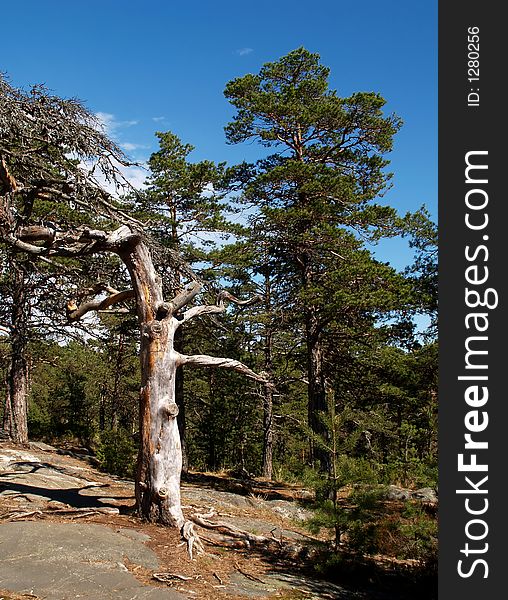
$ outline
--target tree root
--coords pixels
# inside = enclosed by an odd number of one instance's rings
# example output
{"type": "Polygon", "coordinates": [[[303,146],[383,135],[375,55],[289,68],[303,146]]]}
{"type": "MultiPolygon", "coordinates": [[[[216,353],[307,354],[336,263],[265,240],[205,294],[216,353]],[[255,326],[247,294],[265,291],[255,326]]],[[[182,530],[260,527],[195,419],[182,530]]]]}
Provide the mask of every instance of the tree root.
{"type": "Polygon", "coordinates": [[[218,546],[251,548],[253,546],[261,547],[277,553],[281,553],[287,556],[298,557],[308,553],[309,549],[298,543],[276,538],[272,533],[272,537],[268,537],[260,535],[256,535],[223,522],[213,522],[209,520],[211,513],[204,515],[196,513],[189,517],[199,526],[209,530],[212,530],[223,535],[213,540],[202,537],[204,541],[218,546]],[[234,539],[235,541],[228,540],[228,537],[234,539]]]}
{"type": "Polygon", "coordinates": [[[197,534],[194,529],[194,522],[187,520],[184,524],[181,529],[181,534],[187,544],[187,548],[191,561],[193,558],[193,553],[194,547],[199,555],[205,553],[205,549],[202,542],[197,534]]]}
{"type": "Polygon", "coordinates": [[[119,514],[119,510],[113,507],[71,508],[62,508],[52,507],[47,509],[40,509],[24,512],[18,509],[14,509],[0,514],[0,521],[15,521],[27,519],[31,520],[38,517],[43,518],[47,516],[52,516],[56,515],[73,519],[91,516],[99,514],[114,515],[119,514]]]}

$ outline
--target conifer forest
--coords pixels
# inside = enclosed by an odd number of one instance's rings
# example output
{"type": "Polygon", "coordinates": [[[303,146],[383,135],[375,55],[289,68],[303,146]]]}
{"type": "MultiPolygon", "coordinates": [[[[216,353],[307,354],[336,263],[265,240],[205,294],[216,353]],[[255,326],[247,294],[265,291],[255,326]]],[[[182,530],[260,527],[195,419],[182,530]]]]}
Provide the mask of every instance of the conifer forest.
{"type": "Polygon", "coordinates": [[[406,502],[394,509],[386,499],[396,490],[437,492],[437,229],[425,207],[403,214],[382,202],[392,182],[389,157],[405,118],[385,110],[387,100],[373,90],[342,97],[329,86],[329,70],[318,55],[300,47],[250,73],[224,83],[224,101],[235,111],[231,122],[222,124],[227,142],[257,152],[257,160],[237,164],[193,159],[193,142],[170,131],[155,131],[158,148],[147,161],[145,184],[134,188],[127,176],[132,161],[104,129],[96,115],[79,100],[62,98],[41,84],[24,89],[13,86],[6,74],[0,78],[0,429],[18,446],[35,439],[60,447],[85,447],[104,472],[134,481],[136,514],[147,522],[175,528],[192,553],[204,549],[197,524],[181,505],[180,484],[195,473],[300,486],[309,491],[309,532],[322,532],[324,558],[320,563],[335,568],[344,552],[354,556],[388,555],[412,561],[427,572],[435,568],[437,542],[435,504],[406,502]],[[377,244],[389,238],[404,238],[411,252],[411,263],[401,271],[375,257],[377,244]]]}

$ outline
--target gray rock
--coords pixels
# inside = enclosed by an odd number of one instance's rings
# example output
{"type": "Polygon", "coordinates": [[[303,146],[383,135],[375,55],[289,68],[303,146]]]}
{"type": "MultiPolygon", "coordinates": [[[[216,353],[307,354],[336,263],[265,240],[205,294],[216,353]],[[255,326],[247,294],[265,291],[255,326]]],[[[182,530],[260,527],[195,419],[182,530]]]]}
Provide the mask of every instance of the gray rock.
{"type": "Polygon", "coordinates": [[[134,529],[124,528],[120,528],[116,532],[122,535],[133,540],[144,542],[150,540],[150,536],[134,529]]]}
{"type": "Polygon", "coordinates": [[[255,499],[233,493],[207,489],[205,490],[197,488],[182,486],[182,496],[185,502],[198,502],[203,504],[206,506],[217,505],[221,505],[226,508],[228,507],[243,508],[253,507],[257,506],[257,502],[255,499]]]}
{"type": "Polygon", "coordinates": [[[397,500],[402,501],[411,499],[411,491],[406,489],[400,488],[394,485],[390,485],[387,491],[385,496],[387,500],[397,500]]]}
{"type": "Polygon", "coordinates": [[[428,502],[434,503],[438,501],[438,498],[435,490],[427,487],[428,488],[422,488],[417,490],[412,494],[413,498],[428,502]]]}
{"type": "Polygon", "coordinates": [[[71,598],[92,598],[96,600],[129,600],[135,599],[166,600],[184,600],[184,596],[172,590],[144,585],[135,579],[123,564],[125,559],[149,569],[157,569],[159,565],[158,556],[141,542],[119,534],[104,526],[92,524],[64,524],[45,522],[20,522],[0,524],[0,588],[21,593],[35,594],[48,600],[67,600],[71,598]]]}
{"type": "Polygon", "coordinates": [[[437,503],[438,499],[435,489],[430,488],[422,488],[415,491],[398,487],[393,485],[390,485],[385,495],[386,499],[403,501],[408,500],[419,500],[427,502],[437,503]]]}
{"type": "Polygon", "coordinates": [[[279,500],[272,500],[270,501],[266,501],[266,507],[277,513],[283,517],[289,519],[295,519],[305,521],[309,519],[313,516],[313,513],[294,502],[279,500]]]}
{"type": "Polygon", "coordinates": [[[388,600],[386,596],[355,591],[324,581],[310,579],[302,575],[283,573],[265,573],[258,579],[262,581],[254,581],[239,573],[233,573],[230,577],[230,581],[225,590],[227,593],[242,597],[259,598],[284,589],[298,591],[310,600],[388,600]]]}
{"type": "Polygon", "coordinates": [[[36,441],[34,442],[29,442],[29,447],[32,449],[45,451],[50,452],[56,452],[57,450],[55,447],[50,445],[43,442],[36,441]]]}

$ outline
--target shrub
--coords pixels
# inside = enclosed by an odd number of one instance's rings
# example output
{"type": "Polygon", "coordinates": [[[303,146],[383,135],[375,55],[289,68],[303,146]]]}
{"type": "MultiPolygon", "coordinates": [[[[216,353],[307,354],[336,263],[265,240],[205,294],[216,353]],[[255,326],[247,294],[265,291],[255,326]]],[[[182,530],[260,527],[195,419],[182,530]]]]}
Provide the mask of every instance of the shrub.
{"type": "Polygon", "coordinates": [[[124,477],[132,477],[134,473],[136,452],[136,447],[131,435],[125,430],[120,429],[101,432],[98,443],[96,453],[97,458],[100,462],[101,468],[109,473],[124,477]]]}

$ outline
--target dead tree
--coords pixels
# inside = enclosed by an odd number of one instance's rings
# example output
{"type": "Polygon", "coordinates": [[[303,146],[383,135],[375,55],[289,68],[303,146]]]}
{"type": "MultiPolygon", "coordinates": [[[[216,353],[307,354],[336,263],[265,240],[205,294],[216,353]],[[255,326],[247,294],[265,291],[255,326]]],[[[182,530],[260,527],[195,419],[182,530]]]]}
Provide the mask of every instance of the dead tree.
{"type": "Polygon", "coordinates": [[[13,284],[11,313],[10,342],[11,351],[7,379],[3,426],[15,443],[24,444],[28,442],[27,398],[29,386],[29,381],[26,351],[28,340],[27,332],[29,304],[27,300],[29,293],[23,266],[9,260],[9,266],[12,272],[13,284]]]}
{"type": "Polygon", "coordinates": [[[180,495],[180,478],[182,466],[182,455],[180,437],[177,421],[178,408],[175,399],[176,368],[186,365],[200,367],[215,367],[232,369],[266,385],[270,384],[264,376],[256,373],[237,360],[201,355],[183,355],[174,349],[175,334],[179,328],[192,319],[205,314],[216,314],[224,311],[226,299],[242,305],[253,303],[257,298],[242,302],[225,292],[220,294],[215,305],[200,305],[186,308],[201,290],[201,284],[196,282],[169,301],[164,300],[162,293],[162,282],[153,264],[149,250],[141,234],[124,225],[109,233],[86,228],[64,233],[53,233],[42,227],[21,228],[16,238],[9,240],[13,246],[25,252],[48,257],[77,256],[109,252],[117,254],[126,266],[132,283],[132,289],[122,291],[106,288],[109,293],[107,297],[94,299],[78,304],[73,300],[67,305],[67,316],[70,322],[76,321],[92,311],[105,311],[133,298],[135,302],[141,334],[140,347],[141,372],[140,411],[140,443],[136,479],[136,497],[138,509],[142,517],[149,521],[178,527],[191,546],[196,539],[191,522],[186,521],[181,508],[180,495]],[[44,241],[44,246],[37,245],[38,241],[44,241]]]}
{"type": "Polygon", "coordinates": [[[240,302],[227,293],[220,294],[215,304],[188,307],[202,287],[196,282],[169,300],[163,297],[161,277],[157,273],[141,223],[126,213],[121,203],[109,194],[96,176],[97,172],[110,181],[121,182],[121,173],[117,165],[125,160],[119,149],[98,130],[96,120],[77,102],[64,100],[50,95],[39,87],[28,94],[12,88],[0,77],[0,238],[12,251],[35,257],[47,264],[58,266],[60,259],[79,261],[96,254],[113,253],[124,263],[133,288],[119,291],[107,285],[91,290],[102,293],[87,300],[78,297],[67,302],[68,322],[76,322],[92,311],[122,310],[122,304],[134,299],[140,330],[141,386],[140,397],[140,442],[136,481],[137,507],[142,517],[150,521],[177,527],[188,542],[190,552],[197,539],[191,522],[185,520],[180,503],[180,477],[182,465],[181,443],[176,418],[179,411],[175,401],[175,381],[177,368],[184,366],[229,368],[267,385],[265,377],[255,373],[239,361],[202,355],[184,355],[174,349],[175,334],[185,323],[198,316],[223,312],[225,299],[245,305],[253,301],[240,302]],[[79,212],[81,223],[86,216],[90,225],[70,224],[67,210],[59,222],[49,227],[37,217],[37,201],[54,202],[56,216],[61,205],[79,212]],[[92,225],[106,225],[112,221],[121,225],[112,230],[104,230],[92,225]]]}

